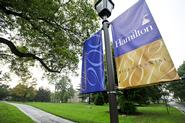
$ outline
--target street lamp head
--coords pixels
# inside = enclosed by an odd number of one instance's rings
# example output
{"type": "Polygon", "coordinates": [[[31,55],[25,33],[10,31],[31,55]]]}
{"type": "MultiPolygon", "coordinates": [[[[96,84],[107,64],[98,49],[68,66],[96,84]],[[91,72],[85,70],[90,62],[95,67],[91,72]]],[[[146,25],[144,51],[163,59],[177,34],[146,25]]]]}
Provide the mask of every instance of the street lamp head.
{"type": "Polygon", "coordinates": [[[114,2],[113,4],[112,0],[98,0],[95,5],[95,8],[98,13],[98,15],[102,18],[106,17],[104,16],[109,17],[111,14],[112,10],[114,7],[114,2]]]}

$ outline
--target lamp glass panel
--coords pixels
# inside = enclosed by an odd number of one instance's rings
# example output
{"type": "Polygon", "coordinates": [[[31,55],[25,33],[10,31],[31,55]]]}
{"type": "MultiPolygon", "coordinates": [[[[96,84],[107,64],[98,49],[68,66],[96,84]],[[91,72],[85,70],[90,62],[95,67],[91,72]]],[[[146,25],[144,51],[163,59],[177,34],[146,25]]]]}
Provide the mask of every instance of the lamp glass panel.
{"type": "Polygon", "coordinates": [[[100,2],[96,5],[96,9],[99,14],[103,9],[104,7],[103,4],[104,6],[103,1],[103,0],[100,1],[102,2],[100,2]]]}
{"type": "Polygon", "coordinates": [[[107,9],[111,12],[113,8],[113,4],[109,1],[107,3],[107,9]]]}

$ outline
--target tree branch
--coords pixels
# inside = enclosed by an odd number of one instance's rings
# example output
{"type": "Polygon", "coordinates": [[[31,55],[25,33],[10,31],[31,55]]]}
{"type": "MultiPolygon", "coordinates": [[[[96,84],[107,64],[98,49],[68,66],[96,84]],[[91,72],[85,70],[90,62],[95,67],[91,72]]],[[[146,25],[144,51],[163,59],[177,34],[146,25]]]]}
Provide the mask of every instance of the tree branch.
{"type": "Polygon", "coordinates": [[[21,17],[23,17],[23,14],[21,13],[16,12],[9,10],[4,6],[0,3],[0,9],[5,13],[8,15],[13,15],[21,17]]]}
{"type": "MultiPolygon", "coordinates": [[[[46,36],[51,40],[52,40],[51,36],[47,35],[45,35],[47,34],[41,31],[42,30],[38,30],[40,29],[36,27],[28,16],[26,16],[22,13],[19,13],[8,9],[2,5],[0,3],[0,10],[1,10],[8,15],[12,15],[17,16],[23,18],[29,22],[33,28],[46,36]]],[[[79,32],[75,32],[68,28],[64,27],[61,26],[61,25],[54,21],[52,22],[48,21],[48,19],[40,17],[36,18],[39,20],[41,20],[47,23],[48,24],[52,25],[59,29],[59,30],[64,29],[62,30],[67,31],[77,36],[81,36],[83,34],[79,32]]],[[[69,0],[67,3],[68,3],[71,1],[69,0]]],[[[72,17],[71,21],[73,19],[72,17]]],[[[69,19],[68,21],[70,21],[69,19]]]]}
{"type": "Polygon", "coordinates": [[[45,69],[46,69],[50,72],[54,72],[59,73],[61,72],[56,70],[51,69],[44,63],[43,59],[42,59],[31,53],[24,53],[20,52],[12,42],[8,40],[1,37],[0,38],[0,43],[6,44],[10,49],[12,53],[19,57],[26,57],[35,59],[39,61],[45,69]]]}

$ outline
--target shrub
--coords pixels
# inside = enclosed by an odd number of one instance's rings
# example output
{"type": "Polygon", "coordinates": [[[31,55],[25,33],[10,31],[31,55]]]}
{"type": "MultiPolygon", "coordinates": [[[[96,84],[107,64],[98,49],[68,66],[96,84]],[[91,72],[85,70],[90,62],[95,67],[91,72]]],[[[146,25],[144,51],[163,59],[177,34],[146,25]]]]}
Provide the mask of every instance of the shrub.
{"type": "Polygon", "coordinates": [[[120,95],[119,98],[118,103],[119,107],[118,111],[119,109],[119,113],[124,114],[135,114],[136,112],[136,107],[132,101],[127,101],[126,98],[125,100],[123,95],[122,95],[120,95]]]}

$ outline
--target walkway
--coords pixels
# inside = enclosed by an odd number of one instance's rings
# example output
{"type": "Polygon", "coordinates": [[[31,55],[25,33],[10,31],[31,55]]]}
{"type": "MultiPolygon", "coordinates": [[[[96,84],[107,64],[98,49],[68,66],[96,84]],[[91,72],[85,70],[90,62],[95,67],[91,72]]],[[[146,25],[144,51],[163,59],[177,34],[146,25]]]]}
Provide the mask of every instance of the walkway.
{"type": "Polygon", "coordinates": [[[171,102],[168,104],[176,108],[184,113],[185,113],[185,105],[174,102],[171,102]]]}
{"type": "Polygon", "coordinates": [[[59,117],[53,115],[49,113],[43,111],[34,107],[27,105],[23,104],[19,104],[15,103],[5,102],[7,103],[15,106],[24,113],[28,116],[34,121],[37,123],[74,123],[74,122],[66,120],[67,119],[63,119],[59,117]]]}

